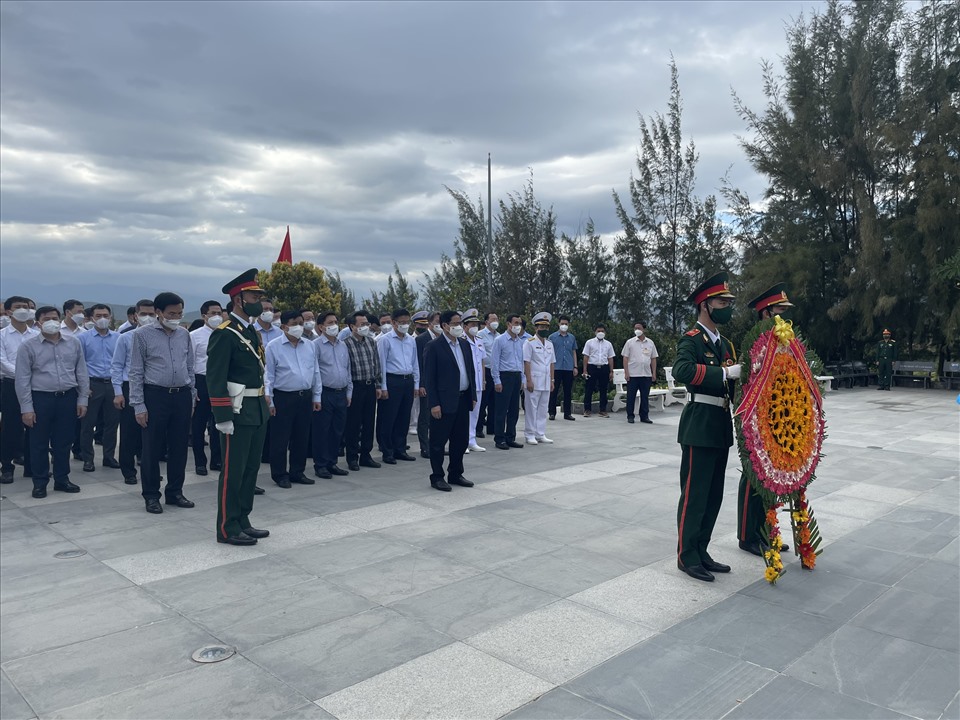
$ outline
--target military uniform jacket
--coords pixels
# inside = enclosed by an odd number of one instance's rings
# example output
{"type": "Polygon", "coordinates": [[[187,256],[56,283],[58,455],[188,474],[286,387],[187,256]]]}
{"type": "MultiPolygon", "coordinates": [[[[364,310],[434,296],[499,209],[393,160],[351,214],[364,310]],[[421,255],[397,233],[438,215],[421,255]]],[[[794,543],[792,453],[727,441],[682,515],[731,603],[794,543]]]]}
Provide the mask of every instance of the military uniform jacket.
{"type": "Polygon", "coordinates": [[[231,314],[230,319],[216,328],[210,336],[207,351],[207,369],[206,380],[214,419],[218,423],[232,421],[236,424],[258,426],[267,422],[269,411],[264,397],[244,397],[240,413],[234,413],[232,402],[227,387],[228,382],[243,384],[249,389],[263,388],[263,368],[264,352],[258,332],[249,324],[245,329],[237,317],[231,314]],[[239,332],[249,343],[253,351],[245,345],[233,330],[239,332]]]}
{"type": "Polygon", "coordinates": [[[879,360],[886,360],[893,361],[897,360],[897,348],[896,341],[892,340],[887,341],[883,340],[878,343],[877,356],[879,360]]]}
{"type": "MultiPolygon", "coordinates": [[[[726,337],[720,336],[721,352],[718,358],[717,349],[704,330],[698,327],[684,334],[678,342],[676,360],[672,370],[675,381],[684,383],[691,395],[705,395],[733,400],[735,381],[723,382],[723,363],[736,361],[736,353],[731,342],[726,337]]],[[[683,445],[719,448],[730,447],[733,443],[733,429],[731,412],[729,408],[690,401],[684,406],[679,425],[678,442],[683,445]]]]}

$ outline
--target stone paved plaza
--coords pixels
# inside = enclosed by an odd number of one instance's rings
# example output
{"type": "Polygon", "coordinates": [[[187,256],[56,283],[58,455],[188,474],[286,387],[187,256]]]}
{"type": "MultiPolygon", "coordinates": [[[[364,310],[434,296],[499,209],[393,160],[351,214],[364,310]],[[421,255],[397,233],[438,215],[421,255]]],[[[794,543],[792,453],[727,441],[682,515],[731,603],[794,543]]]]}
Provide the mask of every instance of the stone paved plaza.
{"type": "Polygon", "coordinates": [[[71,474],[83,492],[34,500],[24,479],[0,487],[0,718],[34,718],[775,718],[960,718],[960,597],[958,519],[958,412],[955,392],[900,389],[881,394],[870,388],[829,393],[826,456],[810,494],[826,547],[814,572],[803,571],[791,552],[785,577],[773,588],[762,580],[762,561],[737,549],[735,527],[738,462],[732,456],[713,557],[734,567],[711,584],[691,580],[676,570],[675,516],[679,481],[678,404],[652,415],[655,425],[627,425],[622,414],[547,425],[556,445],[468,455],[466,474],[478,487],[441,493],[429,489],[424,459],[285,490],[275,487],[264,465],[253,521],[273,534],[251,549],[214,543],[216,479],[189,474],[184,494],[198,504],[192,511],[167,507],[160,517],[145,514],[138,487],[125,486],[115,470],[71,474]],[[237,647],[237,655],[217,664],[196,664],[191,652],[216,642],[237,647]],[[83,549],[81,558],[56,559],[56,552],[83,549]]]}

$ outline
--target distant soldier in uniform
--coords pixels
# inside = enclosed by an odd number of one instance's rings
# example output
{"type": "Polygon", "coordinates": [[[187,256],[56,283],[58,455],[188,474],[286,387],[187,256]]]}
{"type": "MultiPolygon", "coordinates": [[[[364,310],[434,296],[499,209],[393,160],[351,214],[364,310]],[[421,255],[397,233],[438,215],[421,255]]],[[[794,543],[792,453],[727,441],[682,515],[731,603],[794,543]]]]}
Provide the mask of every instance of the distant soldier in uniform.
{"type": "Polygon", "coordinates": [[[878,390],[890,390],[893,370],[893,364],[898,358],[898,354],[896,342],[892,339],[892,335],[890,329],[884,329],[882,334],[883,338],[878,345],[877,354],[879,367],[878,370],[878,390]]]}
{"type": "Polygon", "coordinates": [[[716,326],[726,324],[732,317],[734,296],[729,290],[727,273],[721,272],[700,284],[687,299],[697,307],[698,324],[679,339],[673,373],[676,380],[685,384],[691,396],[681,415],[678,437],[682,450],[678,512],[678,568],[693,578],[704,581],[714,581],[713,572],[730,572],[729,566],[713,560],[707,551],[723,498],[724,477],[729,449],[733,442],[733,429],[730,402],[741,371],[732,342],[720,335],[716,326]]]}
{"type": "Polygon", "coordinates": [[[220,434],[223,461],[218,484],[217,542],[237,545],[252,545],[269,535],[269,531],[252,527],[249,520],[269,415],[263,387],[264,353],[259,334],[252,323],[263,312],[260,300],[265,293],[257,284],[257,268],[247,271],[224,286],[222,292],[231,298],[232,308],[229,319],[214,330],[208,342],[207,383],[213,415],[220,434]]]}

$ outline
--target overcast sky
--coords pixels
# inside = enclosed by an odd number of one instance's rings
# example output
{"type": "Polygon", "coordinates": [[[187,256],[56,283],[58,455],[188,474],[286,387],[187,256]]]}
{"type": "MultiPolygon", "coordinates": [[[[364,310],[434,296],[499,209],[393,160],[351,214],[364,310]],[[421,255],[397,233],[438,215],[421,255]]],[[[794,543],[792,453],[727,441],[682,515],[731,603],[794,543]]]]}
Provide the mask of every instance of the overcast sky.
{"type": "Polygon", "coordinates": [[[494,199],[521,189],[532,169],[537,198],[558,214],[561,229],[572,234],[591,216],[601,233],[618,232],[610,190],[625,191],[638,146],[638,116],[666,111],[671,51],[677,62],[684,105],[684,133],[699,149],[698,193],[714,193],[728,167],[733,181],[757,199],[765,186],[738,150],[736,135],[746,130],[732,107],[731,88],[756,109],[763,107],[760,64],[764,58],[778,63],[785,48],[784,27],[816,2],[428,2],[424,3],[190,2],[2,2],[0,15],[0,295],[27,294],[52,302],[72,296],[125,304],[165,289],[180,292],[191,306],[219,295],[221,284],[249,266],[269,267],[279,252],[286,225],[291,225],[294,258],[338,270],[359,297],[382,287],[395,260],[416,279],[451,248],[458,229],[456,207],[443,185],[486,199],[486,157],[492,152],[494,199]]]}

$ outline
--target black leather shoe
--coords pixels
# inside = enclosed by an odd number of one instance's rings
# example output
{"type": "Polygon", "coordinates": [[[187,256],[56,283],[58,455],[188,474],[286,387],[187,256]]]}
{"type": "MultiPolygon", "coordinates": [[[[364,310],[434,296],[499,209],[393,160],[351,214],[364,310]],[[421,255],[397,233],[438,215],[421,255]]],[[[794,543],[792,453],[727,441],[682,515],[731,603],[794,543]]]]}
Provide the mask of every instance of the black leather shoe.
{"type": "Polygon", "coordinates": [[[423,458],[427,459],[431,458],[429,452],[421,450],[419,455],[423,458]]]}
{"type": "Polygon", "coordinates": [[[564,415],[564,420],[571,421],[576,421],[576,418],[571,415],[564,415]]]}
{"type": "Polygon", "coordinates": [[[446,482],[442,480],[431,480],[431,487],[437,490],[448,492],[452,490],[451,486],[446,482]]]}
{"type": "Polygon", "coordinates": [[[211,462],[209,467],[210,471],[214,472],[218,472],[222,469],[222,465],[219,463],[215,463],[211,462]]]}
{"type": "Polygon", "coordinates": [[[524,445],[520,443],[518,443],[514,441],[508,441],[506,444],[511,448],[519,449],[524,447],[524,445]]]}
{"type": "Polygon", "coordinates": [[[478,430],[475,434],[476,438],[480,438],[481,439],[486,437],[485,433],[481,430],[478,430]]]}
{"type": "Polygon", "coordinates": [[[80,487],[73,483],[68,480],[62,481],[64,482],[54,484],[54,490],[63,492],[72,493],[80,493],[80,487]]]}
{"type": "Polygon", "coordinates": [[[167,498],[165,504],[187,509],[195,507],[195,503],[187,499],[182,495],[178,495],[178,496],[167,498]]]}
{"type": "Polygon", "coordinates": [[[743,541],[739,541],[739,548],[751,554],[761,557],[763,557],[763,552],[759,544],[760,543],[752,543],[743,541]]]}
{"type": "Polygon", "coordinates": [[[349,476],[349,471],[341,468],[335,464],[328,469],[330,473],[335,476],[349,476]]]}
{"type": "Polygon", "coordinates": [[[145,508],[147,513],[154,514],[163,514],[163,509],[158,499],[145,500],[145,508]]]}
{"type": "Polygon", "coordinates": [[[45,488],[41,488],[35,487],[32,492],[32,497],[38,499],[47,497],[47,491],[45,488]]]}
{"type": "Polygon", "coordinates": [[[504,442],[500,442],[502,443],[496,443],[495,446],[497,449],[506,450],[510,449],[510,446],[506,443],[504,442]]]}
{"type": "Polygon", "coordinates": [[[130,485],[134,485],[138,484],[138,480],[137,476],[132,476],[130,477],[125,477],[124,479],[124,483],[130,485]]]}
{"type": "Polygon", "coordinates": [[[717,562],[711,559],[703,560],[702,566],[708,571],[712,573],[729,573],[731,570],[730,566],[722,563],[717,562]]]}
{"type": "Polygon", "coordinates": [[[690,567],[683,567],[678,563],[678,568],[694,579],[709,582],[714,581],[714,576],[702,565],[697,565],[690,567]]]}
{"type": "Polygon", "coordinates": [[[10,484],[14,482],[14,473],[11,471],[7,471],[0,473],[0,483],[5,484],[10,484]]]}
{"type": "Polygon", "coordinates": [[[267,537],[271,534],[268,530],[258,529],[253,527],[249,527],[243,530],[243,534],[247,535],[249,537],[258,539],[267,537]]]}
{"type": "Polygon", "coordinates": [[[416,458],[406,453],[396,454],[396,459],[406,461],[415,461],[416,458]]]}
{"type": "Polygon", "coordinates": [[[84,462],[82,468],[84,472],[94,472],[96,469],[95,465],[92,461],[90,462],[84,462]]]}
{"type": "Polygon", "coordinates": [[[249,536],[246,533],[242,532],[237,535],[224,538],[217,536],[217,542],[234,545],[247,546],[257,544],[257,539],[249,536]]]}
{"type": "Polygon", "coordinates": [[[368,458],[360,458],[359,465],[363,467],[372,468],[376,469],[381,467],[381,464],[375,461],[371,458],[367,457],[368,458]]]}
{"type": "Polygon", "coordinates": [[[348,469],[353,472],[358,472],[360,468],[359,462],[355,461],[351,461],[349,462],[348,463],[348,469]]]}
{"type": "Polygon", "coordinates": [[[653,421],[649,419],[641,419],[641,423],[648,424],[653,424],[653,421]]]}
{"type": "Polygon", "coordinates": [[[120,469],[120,464],[116,459],[112,458],[104,459],[102,464],[104,468],[115,469],[120,469]]]}
{"type": "Polygon", "coordinates": [[[202,476],[206,476],[208,475],[208,471],[206,467],[204,466],[196,466],[195,470],[197,475],[202,476]]]}
{"type": "Polygon", "coordinates": [[[389,465],[396,465],[396,459],[392,457],[388,457],[384,456],[382,459],[382,462],[389,465]]]}
{"type": "Polygon", "coordinates": [[[448,480],[449,484],[454,485],[465,487],[474,487],[474,482],[467,480],[465,477],[461,476],[458,478],[448,480]]]}
{"type": "Polygon", "coordinates": [[[628,417],[627,419],[627,423],[630,424],[634,424],[635,422],[634,418],[632,417],[628,417]]]}
{"type": "Polygon", "coordinates": [[[555,421],[556,419],[556,415],[554,414],[550,415],[549,414],[548,419],[551,421],[555,421]]]}
{"type": "Polygon", "coordinates": [[[307,477],[301,473],[289,476],[290,482],[298,484],[311,485],[315,484],[315,481],[312,479],[307,477]]]}
{"type": "Polygon", "coordinates": [[[783,543],[780,550],[781,553],[786,552],[790,550],[790,545],[783,543]]]}
{"type": "Polygon", "coordinates": [[[24,459],[21,455],[21,457],[17,457],[13,458],[13,462],[15,465],[22,466],[24,465],[24,459]]]}
{"type": "Polygon", "coordinates": [[[290,480],[287,478],[282,478],[274,481],[280,487],[284,489],[290,489],[292,486],[290,480]]]}
{"type": "Polygon", "coordinates": [[[265,494],[265,490],[259,486],[255,486],[254,494],[257,495],[261,495],[265,494]]]}
{"type": "Polygon", "coordinates": [[[317,478],[324,479],[331,479],[333,476],[329,470],[325,469],[319,469],[315,468],[314,473],[317,478]]]}

